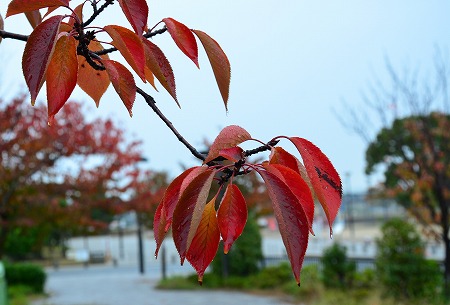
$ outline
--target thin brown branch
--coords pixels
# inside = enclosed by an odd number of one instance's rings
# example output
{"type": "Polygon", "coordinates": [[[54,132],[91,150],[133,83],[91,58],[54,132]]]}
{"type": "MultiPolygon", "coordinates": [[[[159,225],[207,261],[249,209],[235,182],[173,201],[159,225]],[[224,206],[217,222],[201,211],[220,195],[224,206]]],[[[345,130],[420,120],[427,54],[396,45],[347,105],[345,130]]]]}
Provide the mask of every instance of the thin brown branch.
{"type": "Polygon", "coordinates": [[[177,130],[174,126],[168,119],[159,109],[156,105],[156,103],[152,96],[151,96],[138,87],[137,89],[137,93],[138,93],[144,98],[146,102],[150,107],[167,126],[178,139],[192,154],[192,155],[201,160],[204,161],[206,157],[195,149],[177,130]]]}
{"type": "Polygon", "coordinates": [[[2,30],[0,30],[0,37],[7,39],[5,38],[8,38],[27,42],[29,36],[25,35],[17,34],[18,33],[13,33],[2,30]]]}

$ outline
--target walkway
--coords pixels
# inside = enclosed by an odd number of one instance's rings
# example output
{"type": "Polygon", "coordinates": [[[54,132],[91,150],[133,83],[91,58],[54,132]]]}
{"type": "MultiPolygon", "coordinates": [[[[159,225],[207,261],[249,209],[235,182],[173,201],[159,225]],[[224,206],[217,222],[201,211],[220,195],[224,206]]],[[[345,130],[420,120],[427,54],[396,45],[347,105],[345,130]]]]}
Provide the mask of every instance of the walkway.
{"type": "Polygon", "coordinates": [[[48,269],[48,275],[46,291],[50,294],[49,298],[36,301],[32,305],[176,305],[180,304],[187,305],[226,305],[247,304],[270,305],[290,305],[278,299],[265,296],[260,296],[230,291],[214,291],[203,289],[187,291],[158,290],[154,288],[160,275],[150,270],[149,275],[140,276],[135,268],[104,266],[91,266],[87,268],[63,268],[56,271],[48,269]]]}

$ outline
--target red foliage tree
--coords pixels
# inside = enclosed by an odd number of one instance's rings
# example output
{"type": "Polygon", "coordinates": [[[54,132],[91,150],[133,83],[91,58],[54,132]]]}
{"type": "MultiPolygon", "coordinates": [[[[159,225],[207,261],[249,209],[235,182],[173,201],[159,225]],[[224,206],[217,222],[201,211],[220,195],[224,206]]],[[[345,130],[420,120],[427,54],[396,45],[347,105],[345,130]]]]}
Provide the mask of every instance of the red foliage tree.
{"type": "Polygon", "coordinates": [[[341,203],[342,188],[339,176],[327,157],[312,143],[302,138],[279,136],[267,142],[252,139],[248,132],[236,125],[224,128],[211,146],[208,155],[201,154],[179,133],[159,109],[151,96],[136,84],[135,74],[143,83],[154,84],[155,77],[179,105],[172,68],[161,49],[147,38],[168,32],[179,49],[199,68],[197,38],[207,54],[226,109],[228,105],[230,77],[230,64],[226,55],[217,42],[204,32],[192,29],[172,18],[165,18],[152,27],[147,27],[148,7],[146,0],[117,0],[123,12],[133,30],[117,25],[90,26],[109,6],[114,4],[114,0],[90,1],[93,13],[87,20],[83,15],[85,2],[74,8],[70,8],[69,0],[12,0],[8,6],[7,17],[22,13],[26,14],[34,28],[30,36],[22,36],[0,30],[0,37],[26,40],[22,63],[25,78],[33,104],[44,82],[47,88],[48,120],[50,124],[66,102],[75,86],[80,86],[97,104],[110,82],[131,116],[136,95],[140,95],[150,107],[195,157],[203,161],[203,165],[186,170],[169,185],[155,214],[154,228],[158,249],[168,229],[172,226],[175,244],[180,254],[182,263],[186,257],[197,271],[201,283],[204,271],[216,254],[220,237],[226,240],[225,252],[241,233],[246,221],[240,213],[246,209],[246,204],[240,190],[233,183],[234,177],[256,171],[264,180],[296,280],[300,284],[299,275],[311,231],[314,209],[313,193],[323,206],[331,228],[341,203]],[[292,155],[275,147],[282,138],[290,140],[300,153],[303,163],[292,155]],[[268,161],[256,164],[248,161],[247,157],[268,150],[273,153],[268,161]],[[122,63],[108,59],[107,54],[116,51],[120,53],[132,72],[122,63]],[[259,146],[252,150],[245,151],[237,145],[250,140],[257,142],[259,146]],[[103,44],[96,37],[100,35],[107,35],[113,48],[104,49],[103,44]],[[218,182],[219,192],[209,198],[211,185],[218,182]],[[46,8],[48,13],[42,19],[39,10],[46,8]],[[226,195],[221,197],[219,191],[223,186],[226,195]],[[216,200],[220,206],[216,213],[216,200]],[[159,29],[155,29],[161,24],[165,25],[159,29]]]}
{"type": "Polygon", "coordinates": [[[120,186],[117,178],[132,164],[140,159],[139,142],[126,143],[123,132],[109,120],[96,120],[88,123],[82,114],[80,104],[71,102],[62,110],[63,114],[59,119],[54,121],[54,128],[48,128],[45,118],[47,109],[41,106],[32,108],[25,104],[23,99],[19,98],[9,103],[0,100],[0,213],[0,255],[3,255],[6,238],[11,229],[19,226],[28,226],[51,223],[58,227],[63,226],[90,229],[100,228],[106,224],[93,218],[93,211],[97,209],[109,213],[114,213],[117,205],[121,201],[118,196],[113,195],[120,186]],[[78,164],[87,164],[84,168],[78,164]]]}

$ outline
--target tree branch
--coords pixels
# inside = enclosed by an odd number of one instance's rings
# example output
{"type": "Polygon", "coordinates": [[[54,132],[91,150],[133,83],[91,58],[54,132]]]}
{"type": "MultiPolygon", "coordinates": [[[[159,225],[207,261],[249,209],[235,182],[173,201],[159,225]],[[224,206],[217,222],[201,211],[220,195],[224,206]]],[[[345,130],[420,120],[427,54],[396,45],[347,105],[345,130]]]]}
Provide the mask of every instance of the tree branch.
{"type": "Polygon", "coordinates": [[[82,29],[83,28],[87,26],[94,21],[96,17],[98,17],[101,12],[108,6],[112,4],[113,4],[114,0],[105,0],[105,2],[101,7],[97,9],[95,1],[92,4],[94,11],[93,15],[85,22],[81,24],[82,29]]]}
{"type": "Polygon", "coordinates": [[[8,38],[27,42],[29,36],[25,35],[18,34],[9,32],[2,30],[0,30],[0,37],[4,38],[8,38]]]}
{"type": "Polygon", "coordinates": [[[156,105],[156,103],[152,96],[149,95],[141,89],[137,87],[137,93],[138,93],[144,98],[146,102],[150,107],[167,126],[183,145],[197,158],[203,161],[204,161],[206,157],[202,154],[197,151],[176,129],[173,125],[167,118],[159,109],[156,105]]]}
{"type": "MultiPolygon", "coordinates": [[[[150,38],[159,34],[162,34],[167,31],[167,28],[164,26],[162,29],[147,33],[143,35],[143,37],[148,38],[150,38]]],[[[98,55],[103,55],[117,51],[117,48],[113,47],[111,48],[105,49],[101,51],[93,52],[98,55]]]]}

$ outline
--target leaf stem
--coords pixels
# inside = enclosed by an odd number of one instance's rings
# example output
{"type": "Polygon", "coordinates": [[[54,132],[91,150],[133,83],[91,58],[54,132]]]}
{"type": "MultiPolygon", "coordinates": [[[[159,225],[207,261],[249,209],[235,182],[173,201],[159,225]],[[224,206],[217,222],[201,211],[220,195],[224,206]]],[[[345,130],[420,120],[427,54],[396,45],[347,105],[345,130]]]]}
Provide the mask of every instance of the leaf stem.
{"type": "Polygon", "coordinates": [[[138,93],[144,98],[146,102],[149,106],[167,126],[183,145],[191,152],[193,156],[203,161],[204,161],[206,157],[195,149],[177,130],[174,126],[160,110],[156,105],[156,103],[152,96],[151,96],[138,87],[137,89],[137,93],[138,93]]]}

